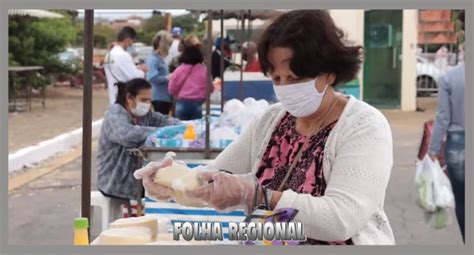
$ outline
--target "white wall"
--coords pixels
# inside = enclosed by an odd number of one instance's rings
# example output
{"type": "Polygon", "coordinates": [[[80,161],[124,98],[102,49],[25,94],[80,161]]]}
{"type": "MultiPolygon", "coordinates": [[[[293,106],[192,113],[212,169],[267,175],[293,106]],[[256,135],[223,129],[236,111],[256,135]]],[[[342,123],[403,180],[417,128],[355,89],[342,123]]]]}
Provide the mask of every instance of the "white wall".
{"type": "MultiPolygon", "coordinates": [[[[330,10],[330,14],[335,22],[336,26],[343,30],[343,31],[346,36],[348,41],[350,41],[356,45],[364,46],[364,10],[330,10]]],[[[363,64],[361,70],[358,75],[358,77],[360,84],[360,95],[363,100],[363,64]]]]}
{"type": "MultiPolygon", "coordinates": [[[[417,36],[418,14],[417,10],[404,10],[402,28],[403,33],[402,52],[401,57],[402,61],[401,94],[401,110],[406,111],[416,111],[416,57],[415,57],[417,41],[417,36]]],[[[351,40],[360,45],[364,45],[364,10],[331,10],[330,12],[337,26],[341,28],[347,35],[349,40],[351,40]]],[[[361,83],[361,95],[363,95],[363,69],[359,74],[359,78],[361,83]]]]}
{"type": "Polygon", "coordinates": [[[403,10],[403,32],[402,53],[401,60],[402,58],[402,63],[401,106],[401,110],[406,111],[416,111],[416,54],[417,38],[418,34],[417,30],[418,22],[418,10],[403,10]]]}

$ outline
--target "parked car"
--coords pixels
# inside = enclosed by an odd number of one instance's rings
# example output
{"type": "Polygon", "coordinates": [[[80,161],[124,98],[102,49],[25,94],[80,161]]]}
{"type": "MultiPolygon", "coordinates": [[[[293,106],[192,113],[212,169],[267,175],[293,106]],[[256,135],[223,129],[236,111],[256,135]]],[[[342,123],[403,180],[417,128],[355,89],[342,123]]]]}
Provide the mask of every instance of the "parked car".
{"type": "Polygon", "coordinates": [[[143,64],[148,57],[153,51],[153,47],[149,46],[141,46],[143,47],[139,47],[135,48],[135,53],[134,62],[137,64],[143,64]]]}
{"type": "Polygon", "coordinates": [[[416,72],[417,76],[417,96],[430,96],[438,91],[438,86],[437,82],[439,78],[443,75],[444,71],[439,68],[432,62],[427,59],[420,56],[417,56],[416,72]]]}
{"type": "Polygon", "coordinates": [[[71,51],[67,51],[66,49],[66,51],[59,53],[56,56],[59,61],[63,64],[68,65],[72,65],[76,64],[75,62],[81,61],[81,57],[73,52],[71,51]]]}

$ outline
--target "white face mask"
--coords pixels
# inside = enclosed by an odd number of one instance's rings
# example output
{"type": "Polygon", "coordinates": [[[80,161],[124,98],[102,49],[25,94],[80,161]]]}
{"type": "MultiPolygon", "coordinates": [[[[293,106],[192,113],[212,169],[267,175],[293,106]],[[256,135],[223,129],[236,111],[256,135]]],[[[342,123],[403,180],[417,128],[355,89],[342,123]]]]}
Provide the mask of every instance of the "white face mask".
{"type": "Polygon", "coordinates": [[[296,117],[306,117],[312,114],[318,110],[320,106],[328,85],[325,86],[323,92],[319,93],[316,89],[315,85],[318,78],[304,82],[285,85],[280,85],[278,86],[274,84],[273,86],[276,96],[281,103],[284,108],[292,115],[296,117]]]}
{"type": "Polygon", "coordinates": [[[146,115],[150,110],[150,108],[151,104],[140,102],[136,102],[137,105],[136,106],[134,109],[131,109],[131,112],[133,115],[141,117],[146,115]]]}

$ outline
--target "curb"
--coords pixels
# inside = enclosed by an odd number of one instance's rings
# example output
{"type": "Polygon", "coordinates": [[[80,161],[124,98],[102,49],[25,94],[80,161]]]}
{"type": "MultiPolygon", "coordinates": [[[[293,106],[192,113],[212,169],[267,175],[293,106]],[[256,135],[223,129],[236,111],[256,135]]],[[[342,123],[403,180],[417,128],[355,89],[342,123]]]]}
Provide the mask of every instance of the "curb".
{"type": "MultiPolygon", "coordinates": [[[[41,142],[39,144],[25,148],[8,155],[8,170],[9,174],[16,172],[23,169],[25,165],[29,165],[38,163],[70,149],[82,144],[82,127],[73,131],[59,135],[54,138],[41,142]]],[[[99,135],[102,124],[102,119],[92,122],[92,138],[94,139],[99,135]]]]}

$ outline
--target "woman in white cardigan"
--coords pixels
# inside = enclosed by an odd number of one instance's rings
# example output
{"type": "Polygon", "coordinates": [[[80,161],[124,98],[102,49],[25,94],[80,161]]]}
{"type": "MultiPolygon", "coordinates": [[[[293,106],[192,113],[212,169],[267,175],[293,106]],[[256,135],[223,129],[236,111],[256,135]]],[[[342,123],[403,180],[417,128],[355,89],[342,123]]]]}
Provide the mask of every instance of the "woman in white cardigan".
{"type": "MultiPolygon", "coordinates": [[[[298,10],[286,13],[273,20],[263,33],[259,45],[259,53],[262,70],[273,78],[275,94],[281,103],[273,106],[247,129],[208,166],[212,169],[229,170],[232,174],[217,171],[200,173],[200,178],[205,181],[213,180],[189,194],[220,210],[245,209],[249,214],[260,202],[253,201],[269,201],[268,207],[273,210],[290,207],[300,211],[293,220],[304,223],[307,239],[306,244],[355,245],[394,245],[393,233],[383,208],[385,195],[393,162],[391,129],[386,119],[379,111],[363,102],[337,92],[334,86],[354,79],[360,69],[362,47],[348,45],[341,30],[336,27],[328,12],[320,10],[298,10]]],[[[171,192],[165,188],[151,183],[151,174],[143,181],[147,190],[157,197],[166,198],[171,192]]]]}

